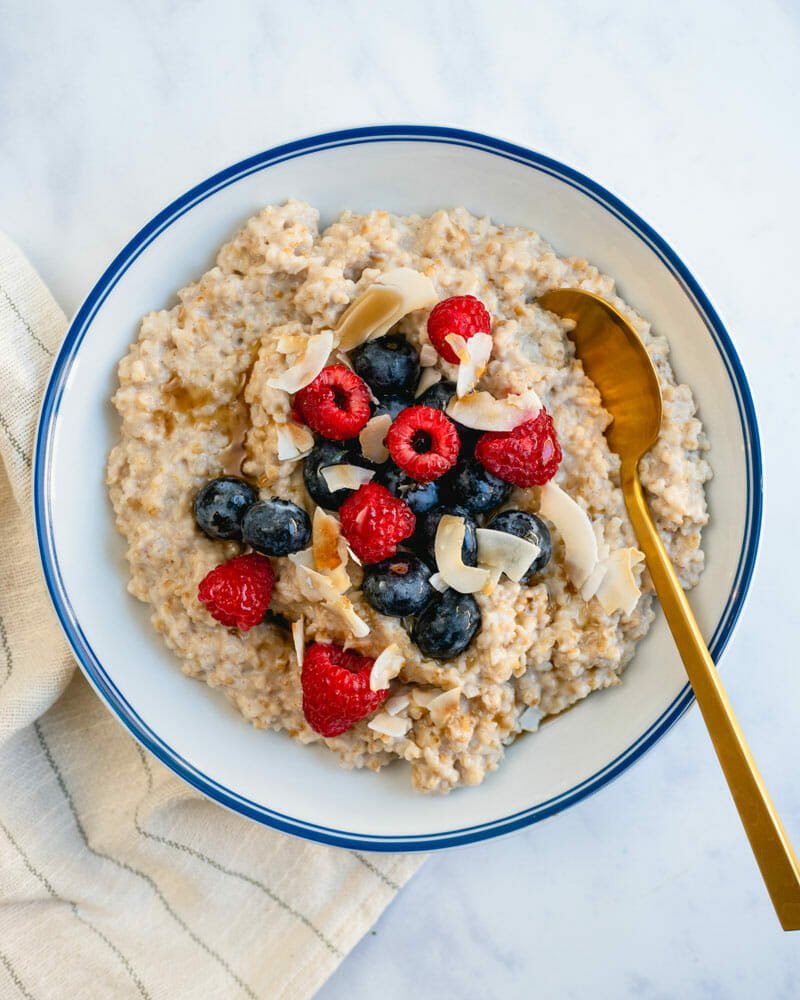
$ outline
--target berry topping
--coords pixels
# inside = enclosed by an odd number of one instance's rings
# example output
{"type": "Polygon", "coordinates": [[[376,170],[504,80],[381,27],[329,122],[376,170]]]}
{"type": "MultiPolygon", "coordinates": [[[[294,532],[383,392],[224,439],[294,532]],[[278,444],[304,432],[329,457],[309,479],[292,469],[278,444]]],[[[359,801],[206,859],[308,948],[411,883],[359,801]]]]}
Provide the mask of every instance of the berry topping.
{"type": "Polygon", "coordinates": [[[375,483],[370,483],[363,486],[346,500],[341,508],[340,515],[342,532],[356,556],[366,563],[373,563],[395,555],[398,544],[413,534],[416,521],[415,515],[404,502],[394,497],[385,487],[375,483]]]}
{"type": "Polygon", "coordinates": [[[441,518],[447,514],[464,518],[465,524],[465,537],[462,545],[461,560],[465,565],[476,567],[478,548],[477,544],[476,523],[469,511],[460,506],[439,505],[428,512],[421,518],[416,537],[420,549],[435,566],[435,540],[441,518]]]}
{"type": "Polygon", "coordinates": [[[449,588],[439,598],[432,601],[416,619],[412,631],[412,638],[424,656],[445,660],[456,656],[466,649],[481,627],[482,621],[480,609],[474,597],[469,594],[461,594],[449,588]]]}
{"type": "Polygon", "coordinates": [[[270,603],[274,581],[274,574],[269,560],[256,552],[238,556],[212,569],[201,582],[198,589],[198,598],[212,616],[223,625],[246,631],[262,621],[270,603]]]}
{"type": "Polygon", "coordinates": [[[340,735],[377,709],[389,695],[388,688],[372,692],[369,682],[374,660],[332,644],[314,643],[305,651],[301,675],[304,715],[311,728],[324,737],[328,738],[340,735]]]}
{"type": "Polygon", "coordinates": [[[196,522],[204,533],[214,539],[241,539],[243,518],[248,509],[258,498],[258,494],[250,485],[240,478],[232,476],[225,476],[210,481],[199,490],[194,499],[194,514],[196,522]]]}
{"type": "Polygon", "coordinates": [[[373,565],[365,567],[362,589],[365,597],[371,606],[382,614],[398,617],[417,614],[423,609],[435,592],[428,581],[432,570],[417,556],[399,552],[397,555],[373,565]]]}
{"type": "Polygon", "coordinates": [[[439,504],[439,484],[434,481],[427,483],[420,483],[413,479],[400,469],[392,462],[387,462],[378,475],[378,481],[388,489],[392,494],[405,502],[416,515],[422,514],[439,504]]]}
{"type": "Polygon", "coordinates": [[[455,426],[443,412],[426,406],[414,406],[403,411],[392,424],[386,439],[386,444],[395,463],[418,482],[429,482],[439,478],[455,464],[460,448],[460,440],[455,426]]]}
{"type": "Polygon", "coordinates": [[[486,527],[496,531],[501,531],[524,539],[538,546],[540,553],[521,578],[520,582],[526,584],[530,582],[535,575],[543,570],[550,560],[552,553],[552,543],[549,529],[544,521],[539,516],[524,511],[514,510],[507,510],[496,515],[486,527]]]}
{"type": "Polygon", "coordinates": [[[418,379],[420,370],[419,355],[416,349],[400,334],[395,333],[368,342],[352,352],[351,359],[355,371],[367,384],[378,398],[387,394],[396,395],[412,391],[418,379]]]}
{"type": "Polygon", "coordinates": [[[508,433],[489,432],[481,436],[476,446],[475,453],[478,460],[491,474],[520,487],[527,487],[544,484],[554,477],[562,458],[562,454],[552,419],[543,408],[534,419],[526,421],[508,433]]]}
{"type": "Polygon", "coordinates": [[[463,458],[458,463],[444,485],[450,498],[473,514],[485,514],[499,506],[507,497],[511,490],[511,485],[491,474],[475,458],[463,458]]]}
{"type": "Polygon", "coordinates": [[[360,377],[344,365],[333,365],[324,368],[310,384],[298,391],[295,397],[295,405],[306,424],[323,436],[331,440],[341,441],[356,437],[371,416],[370,395],[367,386],[360,377]]]}
{"type": "Polygon", "coordinates": [[[491,327],[491,317],[483,304],[472,295],[451,297],[438,303],[428,316],[427,329],[429,339],[441,357],[452,364],[458,364],[460,360],[446,339],[449,334],[459,335],[466,341],[479,332],[490,333],[491,327]]]}
{"type": "Polygon", "coordinates": [[[456,386],[454,382],[443,380],[429,387],[416,401],[417,405],[420,405],[444,411],[452,398],[456,393],[456,386]]]}
{"type": "Polygon", "coordinates": [[[303,469],[304,483],[309,494],[316,504],[328,510],[338,510],[347,498],[353,494],[352,490],[344,488],[331,492],[322,474],[323,470],[332,466],[347,464],[370,468],[370,463],[358,454],[350,445],[328,441],[322,441],[317,443],[304,462],[303,469]]]}
{"type": "Polygon", "coordinates": [[[244,518],[242,529],[244,542],[260,553],[273,556],[284,556],[301,550],[307,547],[311,538],[311,522],[306,512],[300,507],[288,500],[274,497],[268,500],[260,501],[251,506],[244,518]]]}

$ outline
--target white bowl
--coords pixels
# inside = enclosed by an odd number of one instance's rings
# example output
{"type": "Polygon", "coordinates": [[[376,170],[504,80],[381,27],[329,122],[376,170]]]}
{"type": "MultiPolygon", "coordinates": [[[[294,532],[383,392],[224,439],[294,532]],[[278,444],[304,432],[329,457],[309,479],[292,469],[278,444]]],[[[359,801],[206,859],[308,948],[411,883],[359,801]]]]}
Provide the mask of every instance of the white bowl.
{"type": "Polygon", "coordinates": [[[444,128],[380,126],[315,136],[273,149],[226,169],[177,199],[139,232],[109,266],[77,313],[59,354],[43,401],[35,465],[35,514],[45,576],[64,630],[91,684],[137,739],[175,772],[214,800],[268,825],[324,843],[375,850],[430,850],[498,836],[562,811],[603,786],[650,748],[692,703],[692,695],[663,618],[659,617],[618,688],[597,694],[510,749],[501,768],[477,789],[463,789],[443,798],[415,794],[402,764],[377,774],[340,770],[335,755],[247,725],[219,692],[186,679],[148,623],[148,609],[127,594],[123,539],[116,533],[103,481],[106,457],[118,431],[110,401],[117,362],[135,337],[142,314],[172,304],[175,291],[210,267],[215,251],[257,208],[292,196],[313,202],[328,222],[344,209],[427,213],[442,206],[463,206],[501,221],[534,227],[562,253],[586,257],[618,280],[621,294],[670,339],[677,376],[692,386],[712,444],[711,523],[704,536],[708,567],[690,599],[716,659],[721,654],[741,610],[755,561],[761,518],[761,462],[756,420],[748,386],[729,336],[706,297],[675,253],[638,216],[595,182],[546,157],[486,136],[444,128]]]}

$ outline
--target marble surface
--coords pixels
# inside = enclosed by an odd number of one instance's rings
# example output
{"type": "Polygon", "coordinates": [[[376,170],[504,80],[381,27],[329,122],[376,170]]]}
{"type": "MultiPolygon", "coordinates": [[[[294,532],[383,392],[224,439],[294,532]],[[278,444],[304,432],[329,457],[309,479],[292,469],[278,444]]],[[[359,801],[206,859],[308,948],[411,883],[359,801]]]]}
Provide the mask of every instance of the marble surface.
{"type": "MultiPolygon", "coordinates": [[[[795,305],[798,153],[797,100],[800,83],[800,8],[789,0],[640,3],[519,4],[508,2],[309,3],[82,0],[69,4],[0,0],[0,225],[26,250],[68,313],[73,310],[111,256],[142,222],[189,185],[236,159],[285,139],[346,125],[393,121],[447,123],[499,134],[556,156],[597,178],[643,214],[684,257],[726,319],[751,380],[764,438],[767,490],[761,562],[743,622],[724,659],[724,679],[794,841],[800,845],[800,785],[797,780],[800,673],[797,661],[797,508],[800,339],[795,305]]],[[[800,995],[800,940],[778,929],[696,710],[618,782],[564,816],[506,840],[433,857],[321,992],[322,1000],[407,997],[792,998],[800,995]]]]}

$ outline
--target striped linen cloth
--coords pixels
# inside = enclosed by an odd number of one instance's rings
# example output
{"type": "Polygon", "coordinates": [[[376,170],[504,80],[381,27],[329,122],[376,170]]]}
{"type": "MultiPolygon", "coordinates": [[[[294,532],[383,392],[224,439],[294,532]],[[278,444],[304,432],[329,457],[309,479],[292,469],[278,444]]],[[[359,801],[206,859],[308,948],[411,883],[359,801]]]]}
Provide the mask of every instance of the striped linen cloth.
{"type": "Polygon", "coordinates": [[[305,998],[315,993],[421,863],[421,857],[352,853],[305,843],[258,826],[207,801],[142,750],[104,708],[78,672],[61,633],[42,581],[31,518],[31,471],[35,421],[42,388],[67,322],[26,259],[0,234],[0,719],[0,997],[181,1000],[185,998],[305,998]]]}

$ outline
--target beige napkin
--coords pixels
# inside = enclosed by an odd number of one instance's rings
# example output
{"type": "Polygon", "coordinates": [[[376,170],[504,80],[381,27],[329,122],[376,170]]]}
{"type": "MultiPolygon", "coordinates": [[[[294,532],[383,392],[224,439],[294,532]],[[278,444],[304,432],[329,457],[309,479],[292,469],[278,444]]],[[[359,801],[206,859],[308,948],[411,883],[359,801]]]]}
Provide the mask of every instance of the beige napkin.
{"type": "Polygon", "coordinates": [[[423,861],[416,856],[359,854],[308,844],[260,827],[205,800],[139,747],[101,704],[75,667],[42,583],[31,518],[31,471],[35,424],[41,390],[67,323],[63,314],[21,253],[0,233],[0,787],[0,997],[93,998],[301,998],[312,996],[423,861]]]}

